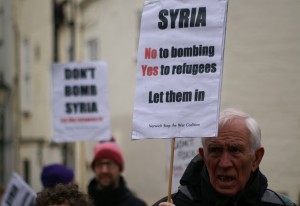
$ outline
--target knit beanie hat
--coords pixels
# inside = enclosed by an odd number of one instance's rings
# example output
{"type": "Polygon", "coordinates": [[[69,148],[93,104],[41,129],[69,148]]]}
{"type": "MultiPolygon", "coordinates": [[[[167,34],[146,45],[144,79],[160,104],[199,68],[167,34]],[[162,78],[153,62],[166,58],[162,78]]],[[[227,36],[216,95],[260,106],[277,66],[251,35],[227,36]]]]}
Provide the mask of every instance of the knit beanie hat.
{"type": "Polygon", "coordinates": [[[74,177],[74,173],[71,169],[60,164],[51,164],[46,166],[45,166],[42,171],[41,178],[42,183],[45,188],[53,188],[59,183],[63,184],[67,184],[73,181],[74,177]]]}
{"type": "Polygon", "coordinates": [[[124,159],[122,153],[120,149],[115,143],[111,142],[104,142],[96,145],[94,149],[94,157],[91,165],[92,169],[94,168],[96,161],[103,159],[109,159],[113,161],[119,166],[121,172],[124,168],[124,159]]]}

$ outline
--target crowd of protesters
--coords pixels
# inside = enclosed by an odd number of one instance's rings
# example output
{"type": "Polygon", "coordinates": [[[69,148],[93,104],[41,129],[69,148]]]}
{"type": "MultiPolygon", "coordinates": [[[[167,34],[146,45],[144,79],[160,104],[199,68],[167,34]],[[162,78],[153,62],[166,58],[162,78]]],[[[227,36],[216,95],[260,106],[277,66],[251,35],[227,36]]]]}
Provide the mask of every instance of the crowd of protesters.
{"type": "MultiPolygon", "coordinates": [[[[256,121],[246,113],[233,109],[227,109],[220,113],[218,134],[217,138],[209,137],[202,138],[202,142],[203,146],[199,148],[199,154],[192,159],[181,179],[178,191],[171,196],[171,201],[167,202],[168,197],[163,198],[152,206],[209,206],[213,205],[226,206],[236,205],[237,206],[278,206],[282,205],[293,206],[297,206],[288,197],[273,191],[268,188],[268,181],[258,168],[264,155],[264,149],[261,144],[261,133],[260,128],[256,121]]],[[[41,175],[41,181],[43,188],[36,196],[35,206],[146,206],[145,201],[136,196],[127,186],[122,173],[125,167],[124,158],[121,149],[113,140],[112,142],[100,142],[95,146],[94,151],[93,158],[90,165],[94,175],[87,187],[87,193],[80,191],[76,183],[73,170],[61,164],[52,164],[44,166],[41,175]]],[[[4,192],[4,188],[0,188],[0,199],[4,192]]]]}
{"type": "Polygon", "coordinates": [[[61,164],[50,164],[43,167],[41,175],[41,182],[43,186],[43,190],[37,194],[36,202],[36,206],[93,206],[140,206],[146,206],[146,204],[143,200],[139,198],[127,187],[126,182],[122,174],[125,164],[123,155],[121,150],[115,142],[114,137],[112,140],[107,142],[100,142],[95,145],[93,159],[90,165],[94,175],[88,185],[88,193],[86,194],[78,189],[75,179],[75,175],[73,170],[61,164]]]}

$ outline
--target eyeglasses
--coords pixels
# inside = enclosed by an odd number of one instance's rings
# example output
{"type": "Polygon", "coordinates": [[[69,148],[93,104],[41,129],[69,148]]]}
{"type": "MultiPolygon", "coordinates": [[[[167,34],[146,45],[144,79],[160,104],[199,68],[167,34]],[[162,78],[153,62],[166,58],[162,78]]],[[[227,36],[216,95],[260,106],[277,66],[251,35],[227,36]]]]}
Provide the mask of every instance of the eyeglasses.
{"type": "Polygon", "coordinates": [[[100,162],[96,162],[95,164],[95,168],[103,168],[105,165],[108,169],[112,169],[117,167],[117,164],[115,162],[111,161],[104,161],[100,162]]]}

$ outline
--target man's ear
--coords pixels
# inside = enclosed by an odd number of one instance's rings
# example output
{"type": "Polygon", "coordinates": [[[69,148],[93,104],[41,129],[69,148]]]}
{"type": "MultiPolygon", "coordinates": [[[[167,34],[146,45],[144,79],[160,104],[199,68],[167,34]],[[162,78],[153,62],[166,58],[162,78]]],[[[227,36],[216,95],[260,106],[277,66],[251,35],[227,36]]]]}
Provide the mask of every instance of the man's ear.
{"type": "Polygon", "coordinates": [[[253,172],[258,168],[261,161],[264,155],[264,149],[265,148],[261,147],[255,151],[255,160],[253,161],[252,168],[252,172],[253,172]]]}
{"type": "Polygon", "coordinates": [[[204,150],[203,147],[200,147],[198,150],[199,153],[203,160],[205,160],[204,154],[204,150]]]}

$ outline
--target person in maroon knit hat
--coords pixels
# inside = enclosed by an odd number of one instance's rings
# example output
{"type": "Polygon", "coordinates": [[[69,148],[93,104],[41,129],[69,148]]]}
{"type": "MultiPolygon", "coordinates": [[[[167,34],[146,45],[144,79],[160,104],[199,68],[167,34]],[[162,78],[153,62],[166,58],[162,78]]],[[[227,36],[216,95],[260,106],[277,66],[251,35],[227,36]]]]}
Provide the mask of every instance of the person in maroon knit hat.
{"type": "Polygon", "coordinates": [[[90,182],[88,186],[88,192],[95,206],[146,206],[145,202],[137,197],[131,192],[127,186],[122,173],[124,169],[124,160],[123,155],[119,147],[113,142],[100,142],[95,146],[94,151],[94,155],[93,159],[91,163],[91,167],[95,175],[95,176],[90,182]]]}

